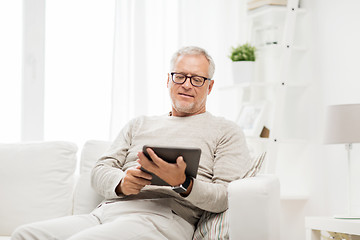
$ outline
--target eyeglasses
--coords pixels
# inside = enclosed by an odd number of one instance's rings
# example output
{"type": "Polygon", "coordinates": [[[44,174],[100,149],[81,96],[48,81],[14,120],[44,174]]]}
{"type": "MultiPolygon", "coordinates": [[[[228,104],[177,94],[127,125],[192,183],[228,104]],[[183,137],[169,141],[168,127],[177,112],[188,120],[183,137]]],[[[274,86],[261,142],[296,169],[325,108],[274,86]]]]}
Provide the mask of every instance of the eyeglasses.
{"type": "Polygon", "coordinates": [[[190,83],[194,86],[196,87],[200,87],[203,86],[206,80],[210,80],[212,79],[200,76],[186,76],[186,75],[181,73],[171,72],[172,81],[177,84],[184,84],[188,77],[190,79],[190,83]]]}

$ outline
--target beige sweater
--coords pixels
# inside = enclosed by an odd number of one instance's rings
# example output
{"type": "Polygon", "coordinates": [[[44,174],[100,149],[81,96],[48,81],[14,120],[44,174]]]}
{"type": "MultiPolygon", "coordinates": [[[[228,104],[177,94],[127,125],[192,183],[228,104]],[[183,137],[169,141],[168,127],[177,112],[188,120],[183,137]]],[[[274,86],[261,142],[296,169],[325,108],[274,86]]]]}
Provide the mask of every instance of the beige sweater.
{"type": "Polygon", "coordinates": [[[169,198],[173,211],[191,223],[195,225],[204,210],[212,212],[221,212],[227,209],[227,186],[229,182],[242,177],[251,166],[251,161],[243,133],[236,124],[223,118],[214,116],[208,112],[188,117],[161,116],[139,117],[129,122],[122,130],[110,148],[98,161],[92,172],[92,185],[97,192],[105,197],[106,201],[125,201],[135,199],[146,199],[169,198]],[[125,170],[136,165],[137,153],[142,150],[143,145],[190,147],[198,147],[202,150],[197,178],[194,181],[191,193],[185,198],[175,192],[166,186],[146,186],[138,195],[126,196],[118,196],[115,192],[115,188],[123,177],[125,170]]]}

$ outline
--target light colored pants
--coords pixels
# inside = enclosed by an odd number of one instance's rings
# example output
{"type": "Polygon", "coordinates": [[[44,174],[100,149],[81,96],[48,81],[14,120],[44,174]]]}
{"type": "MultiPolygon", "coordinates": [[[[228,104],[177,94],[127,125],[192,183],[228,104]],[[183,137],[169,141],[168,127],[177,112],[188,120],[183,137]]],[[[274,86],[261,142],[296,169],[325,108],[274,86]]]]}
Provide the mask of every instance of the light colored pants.
{"type": "Polygon", "coordinates": [[[21,226],[14,231],[11,238],[13,240],[49,240],[47,239],[58,240],[66,239],[77,240],[83,239],[90,240],[108,240],[131,239],[149,240],[152,239],[156,240],[167,239],[180,239],[178,240],[192,239],[194,227],[186,221],[177,215],[173,213],[170,207],[168,207],[166,199],[158,200],[136,200],[124,202],[107,203],[101,205],[90,214],[69,216],[40,222],[33,223],[21,226]]]}

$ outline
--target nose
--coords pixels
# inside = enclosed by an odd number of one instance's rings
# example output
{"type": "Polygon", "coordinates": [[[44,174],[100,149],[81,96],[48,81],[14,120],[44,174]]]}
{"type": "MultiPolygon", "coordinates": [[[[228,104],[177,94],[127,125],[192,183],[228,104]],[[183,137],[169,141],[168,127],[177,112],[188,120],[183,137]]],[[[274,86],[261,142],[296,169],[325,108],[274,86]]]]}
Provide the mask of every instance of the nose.
{"type": "Polygon", "coordinates": [[[191,88],[192,86],[191,82],[191,78],[188,76],[186,76],[185,82],[181,85],[186,88],[191,88]]]}

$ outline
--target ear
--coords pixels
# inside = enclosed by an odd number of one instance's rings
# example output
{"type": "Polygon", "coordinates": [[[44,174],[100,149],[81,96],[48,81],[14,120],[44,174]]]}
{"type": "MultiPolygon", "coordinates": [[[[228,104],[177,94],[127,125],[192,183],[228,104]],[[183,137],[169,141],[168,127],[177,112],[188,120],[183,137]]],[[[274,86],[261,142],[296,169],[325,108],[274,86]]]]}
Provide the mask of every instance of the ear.
{"type": "Polygon", "coordinates": [[[210,80],[209,82],[208,91],[208,96],[211,92],[213,87],[214,81],[215,80],[210,80]]]}
{"type": "Polygon", "coordinates": [[[171,73],[168,73],[167,84],[167,88],[169,88],[170,74],[171,73]]]}

